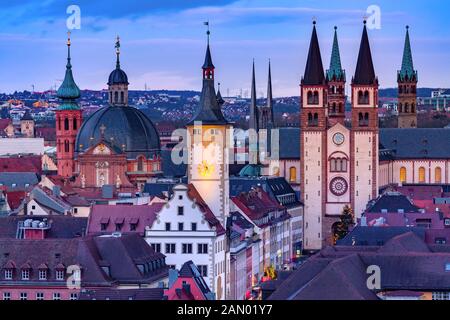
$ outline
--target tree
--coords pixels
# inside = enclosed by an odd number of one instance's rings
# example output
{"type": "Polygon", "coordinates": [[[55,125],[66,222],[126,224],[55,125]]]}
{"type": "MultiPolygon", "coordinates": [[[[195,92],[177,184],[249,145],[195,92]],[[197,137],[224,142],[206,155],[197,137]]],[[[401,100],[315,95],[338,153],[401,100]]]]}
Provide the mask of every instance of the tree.
{"type": "Polygon", "coordinates": [[[337,222],[333,224],[332,228],[333,238],[333,244],[336,244],[336,241],[342,239],[348,234],[350,227],[354,225],[354,215],[353,211],[350,206],[346,205],[343,209],[342,213],[340,216],[340,221],[337,222]]]}

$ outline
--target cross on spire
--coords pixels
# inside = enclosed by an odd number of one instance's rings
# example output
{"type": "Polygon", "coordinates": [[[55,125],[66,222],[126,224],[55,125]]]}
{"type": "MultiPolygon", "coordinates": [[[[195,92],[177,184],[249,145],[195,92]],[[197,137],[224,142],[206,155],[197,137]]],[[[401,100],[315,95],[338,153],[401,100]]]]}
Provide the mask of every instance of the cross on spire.
{"type": "Polygon", "coordinates": [[[120,58],[119,60],[120,52],[120,37],[118,36],[117,35],[116,40],[115,46],[117,58],[116,64],[116,68],[119,69],[120,67],[120,58]]]}

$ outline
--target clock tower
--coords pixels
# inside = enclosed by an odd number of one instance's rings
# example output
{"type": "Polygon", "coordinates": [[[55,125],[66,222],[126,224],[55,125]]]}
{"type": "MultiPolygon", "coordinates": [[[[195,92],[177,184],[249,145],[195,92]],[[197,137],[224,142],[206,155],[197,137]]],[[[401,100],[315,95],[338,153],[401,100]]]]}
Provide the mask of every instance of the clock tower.
{"type": "Polygon", "coordinates": [[[192,183],[211,210],[221,223],[225,226],[226,218],[229,213],[229,179],[228,164],[229,154],[227,146],[233,141],[228,135],[232,134],[231,126],[225,118],[222,113],[217,97],[214,84],[214,76],[215,68],[212,62],[209,40],[210,31],[207,31],[208,40],[204,64],[203,65],[203,83],[199,109],[193,118],[187,125],[188,170],[188,182],[192,183]]]}

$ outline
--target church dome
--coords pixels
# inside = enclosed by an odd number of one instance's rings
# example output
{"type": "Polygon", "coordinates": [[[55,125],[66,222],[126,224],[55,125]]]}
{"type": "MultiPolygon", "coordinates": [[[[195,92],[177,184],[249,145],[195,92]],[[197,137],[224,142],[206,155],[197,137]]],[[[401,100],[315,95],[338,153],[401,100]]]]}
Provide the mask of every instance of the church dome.
{"type": "Polygon", "coordinates": [[[109,76],[108,83],[107,82],[108,85],[121,84],[129,84],[127,74],[119,67],[118,67],[112,71],[109,76]]]}
{"type": "Polygon", "coordinates": [[[160,153],[160,141],[158,133],[150,119],[142,112],[134,107],[124,106],[108,106],[98,110],[83,122],[76,139],[76,153],[82,153],[91,147],[99,143],[102,139],[115,149],[116,152],[121,153],[125,152],[128,159],[136,159],[139,155],[143,155],[147,158],[151,158],[160,153]]]}

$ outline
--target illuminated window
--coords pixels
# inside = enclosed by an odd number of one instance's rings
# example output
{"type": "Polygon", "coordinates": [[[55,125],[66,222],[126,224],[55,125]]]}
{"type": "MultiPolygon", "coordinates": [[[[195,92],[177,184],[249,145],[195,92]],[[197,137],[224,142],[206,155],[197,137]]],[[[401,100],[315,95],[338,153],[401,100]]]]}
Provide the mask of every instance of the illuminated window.
{"type": "Polygon", "coordinates": [[[435,183],[441,183],[441,169],[440,167],[436,167],[435,170],[435,183]]]}
{"type": "Polygon", "coordinates": [[[401,167],[400,170],[400,181],[401,183],[405,183],[407,178],[407,174],[406,169],[405,167],[401,167]]]}
{"type": "Polygon", "coordinates": [[[424,183],[425,181],[425,169],[424,167],[420,167],[419,170],[419,183],[424,183]]]}
{"type": "Polygon", "coordinates": [[[296,182],[297,178],[296,169],[295,167],[290,167],[289,172],[289,181],[292,182],[296,182]]]}

